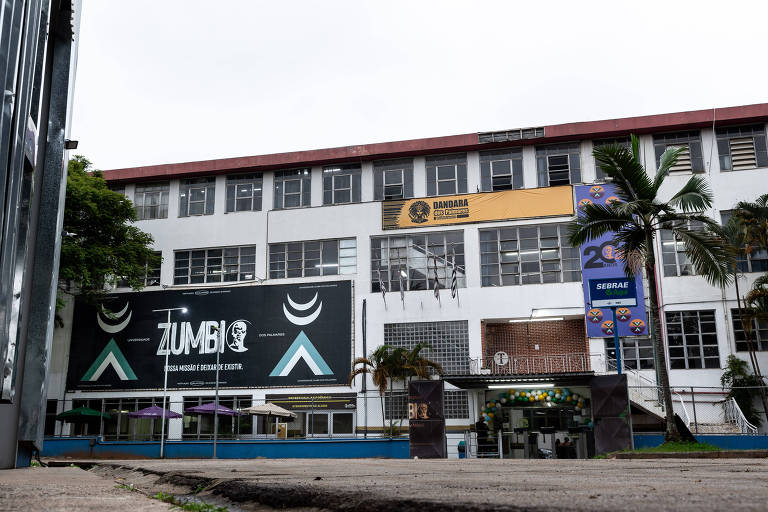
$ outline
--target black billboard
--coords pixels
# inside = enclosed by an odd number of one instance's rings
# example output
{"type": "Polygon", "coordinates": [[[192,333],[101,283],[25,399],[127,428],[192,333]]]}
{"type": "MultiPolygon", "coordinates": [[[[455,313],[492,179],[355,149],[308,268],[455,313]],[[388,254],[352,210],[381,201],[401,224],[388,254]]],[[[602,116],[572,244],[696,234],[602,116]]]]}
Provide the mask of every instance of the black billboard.
{"type": "Polygon", "coordinates": [[[214,387],[215,383],[216,357],[219,352],[219,385],[223,387],[241,387],[345,385],[351,369],[352,347],[352,302],[350,281],[155,291],[109,295],[99,307],[78,301],[74,313],[67,382],[67,390],[162,389],[165,360],[168,356],[168,388],[214,387]],[[172,311],[169,328],[168,308],[187,308],[172,311]]]}
{"type": "Polygon", "coordinates": [[[445,458],[447,454],[445,431],[444,404],[443,381],[421,380],[410,382],[408,387],[409,435],[410,457],[431,458],[445,458]]]}

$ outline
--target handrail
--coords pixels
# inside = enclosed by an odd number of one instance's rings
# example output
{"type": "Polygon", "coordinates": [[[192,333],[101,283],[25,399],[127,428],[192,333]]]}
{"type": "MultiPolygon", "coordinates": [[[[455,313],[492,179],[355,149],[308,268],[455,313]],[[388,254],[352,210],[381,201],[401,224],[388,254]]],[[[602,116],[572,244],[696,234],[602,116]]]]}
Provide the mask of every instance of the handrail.
{"type": "Polygon", "coordinates": [[[726,421],[737,425],[742,434],[755,435],[758,433],[758,428],[752,424],[747,420],[735,399],[736,398],[730,397],[724,401],[725,417],[726,421]]]}
{"type": "Polygon", "coordinates": [[[690,428],[691,422],[690,416],[684,401],[682,397],[679,393],[675,391],[674,394],[679,400],[685,417],[685,423],[686,427],[690,428]]]}
{"type": "Polygon", "coordinates": [[[499,364],[491,357],[469,358],[470,374],[487,374],[498,375],[521,374],[559,373],[582,372],[591,371],[590,354],[583,352],[574,353],[538,355],[526,356],[508,355],[508,360],[503,364],[499,364]]]}

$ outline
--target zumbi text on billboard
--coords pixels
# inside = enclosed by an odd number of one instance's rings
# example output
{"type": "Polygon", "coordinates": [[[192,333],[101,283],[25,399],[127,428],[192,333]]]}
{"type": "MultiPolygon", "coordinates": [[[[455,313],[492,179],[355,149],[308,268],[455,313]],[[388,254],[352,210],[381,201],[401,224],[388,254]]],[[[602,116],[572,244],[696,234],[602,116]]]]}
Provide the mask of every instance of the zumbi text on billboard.
{"type": "Polygon", "coordinates": [[[162,389],[166,354],[168,359],[168,388],[211,387],[215,385],[217,351],[219,358],[219,385],[223,387],[302,386],[346,384],[351,368],[352,346],[352,309],[350,280],[300,284],[154,291],[111,295],[99,307],[80,301],[76,302],[66,389],[74,390],[162,389]],[[169,325],[167,311],[153,311],[168,308],[186,308],[187,312],[172,311],[169,325]]]}

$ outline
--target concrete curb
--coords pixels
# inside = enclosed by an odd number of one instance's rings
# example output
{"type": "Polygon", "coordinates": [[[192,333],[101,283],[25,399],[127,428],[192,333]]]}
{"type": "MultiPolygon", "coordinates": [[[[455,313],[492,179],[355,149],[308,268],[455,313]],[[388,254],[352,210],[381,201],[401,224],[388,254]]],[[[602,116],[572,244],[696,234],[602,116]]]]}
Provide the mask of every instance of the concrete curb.
{"type": "Polygon", "coordinates": [[[768,450],[724,450],[721,451],[683,452],[660,452],[638,453],[617,453],[613,454],[608,458],[621,459],[628,459],[632,460],[637,459],[721,459],[744,458],[768,458],[768,450]]]}

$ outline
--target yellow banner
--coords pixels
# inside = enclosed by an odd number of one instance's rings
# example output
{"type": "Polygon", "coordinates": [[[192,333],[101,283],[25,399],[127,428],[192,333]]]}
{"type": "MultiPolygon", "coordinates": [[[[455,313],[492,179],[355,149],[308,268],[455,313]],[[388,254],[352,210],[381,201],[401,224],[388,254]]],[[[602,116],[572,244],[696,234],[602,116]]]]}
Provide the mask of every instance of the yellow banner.
{"type": "Polygon", "coordinates": [[[572,186],[564,186],[445,196],[411,199],[383,201],[382,206],[382,229],[396,229],[480,222],[569,215],[574,214],[572,186]]]}

